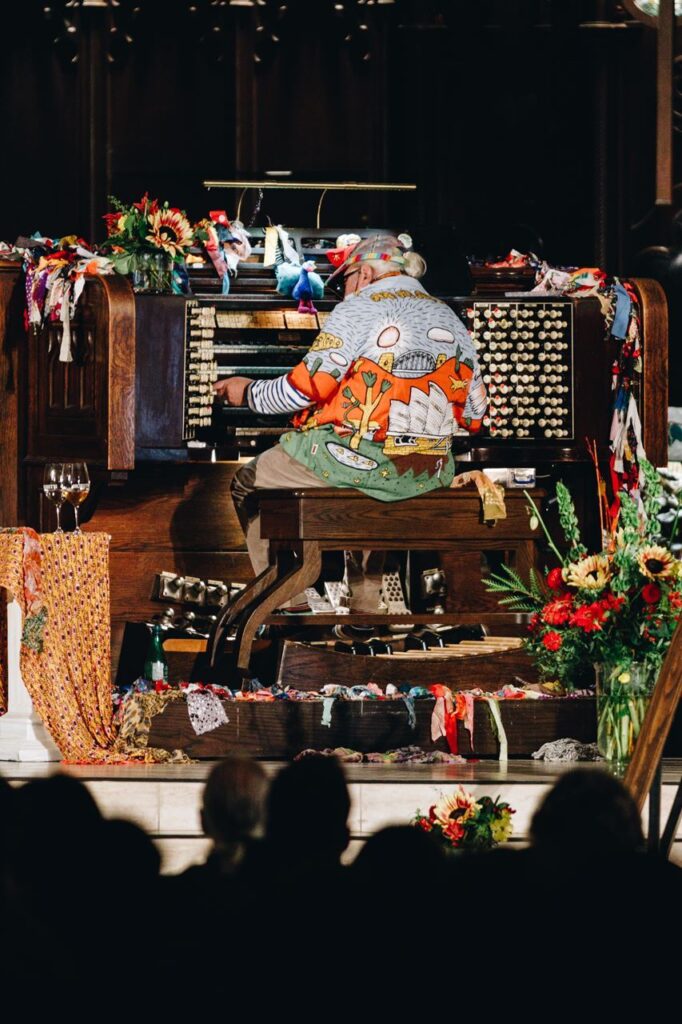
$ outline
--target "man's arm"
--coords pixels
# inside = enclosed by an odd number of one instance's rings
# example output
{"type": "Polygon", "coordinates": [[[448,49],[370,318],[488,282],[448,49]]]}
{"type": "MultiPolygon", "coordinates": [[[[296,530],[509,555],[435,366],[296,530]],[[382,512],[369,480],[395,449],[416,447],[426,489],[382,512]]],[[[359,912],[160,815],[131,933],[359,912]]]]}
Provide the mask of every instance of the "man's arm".
{"type": "Polygon", "coordinates": [[[255,380],[246,377],[236,376],[230,377],[218,382],[213,385],[215,393],[221,396],[229,406],[243,406],[247,404],[254,412],[272,415],[297,412],[313,404],[315,400],[307,397],[297,390],[289,381],[290,374],[285,374],[273,379],[255,380]]]}
{"type": "Polygon", "coordinates": [[[354,357],[354,326],[347,309],[343,309],[344,303],[340,303],[327,319],[324,330],[319,333],[309,351],[300,363],[289,372],[273,379],[252,380],[245,377],[231,377],[214,384],[214,390],[230,405],[248,405],[252,411],[266,415],[292,414],[325,402],[337,389],[354,357]]]}
{"type": "Polygon", "coordinates": [[[245,404],[245,395],[247,388],[254,382],[250,378],[238,376],[233,376],[224,379],[213,384],[215,394],[221,396],[228,405],[233,406],[241,406],[245,404]]]}

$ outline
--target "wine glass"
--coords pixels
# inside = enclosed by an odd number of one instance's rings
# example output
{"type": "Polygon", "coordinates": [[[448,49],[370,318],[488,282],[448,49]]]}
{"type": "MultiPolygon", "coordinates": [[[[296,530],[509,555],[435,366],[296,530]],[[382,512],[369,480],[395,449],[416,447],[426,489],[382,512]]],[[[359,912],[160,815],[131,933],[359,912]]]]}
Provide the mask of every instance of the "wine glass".
{"type": "Polygon", "coordinates": [[[85,501],[90,489],[90,482],[86,462],[64,463],[63,468],[62,486],[65,499],[74,507],[75,527],[74,534],[81,534],[78,517],[78,507],[85,501]]]}
{"type": "Polygon", "coordinates": [[[48,501],[52,503],[55,507],[57,523],[56,533],[63,533],[60,523],[60,511],[65,499],[63,487],[63,470],[64,468],[62,463],[47,463],[45,466],[43,480],[43,492],[48,501]]]}

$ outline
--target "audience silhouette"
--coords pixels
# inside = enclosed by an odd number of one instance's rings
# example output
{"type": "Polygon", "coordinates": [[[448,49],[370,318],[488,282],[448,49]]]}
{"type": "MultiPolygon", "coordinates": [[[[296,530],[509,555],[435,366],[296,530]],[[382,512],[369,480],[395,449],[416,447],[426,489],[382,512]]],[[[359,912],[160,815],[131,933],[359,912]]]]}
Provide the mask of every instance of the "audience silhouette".
{"type": "MultiPolygon", "coordinates": [[[[409,826],[391,826],[368,838],[351,863],[349,819],[351,801],[343,769],[334,758],[311,756],[280,769],[270,784],[260,764],[233,756],[213,766],[204,790],[200,821],[212,845],[206,861],[176,876],[160,876],[160,855],[144,831],[126,820],[104,820],[86,786],[64,773],[12,788],[0,777],[0,967],[6,980],[35,986],[36,998],[54,999],[55,986],[77,986],[78,992],[102,996],[104,969],[137,951],[143,934],[145,965],[173,982],[165,1003],[155,989],[156,1009],[194,993],[188,965],[200,964],[210,977],[229,979],[231,1007],[237,1005],[233,987],[258,1002],[257,1016],[289,1009],[304,1018],[319,1013],[321,998],[338,1013],[376,1012],[402,1014],[420,1005],[422,989],[408,988],[396,967],[404,959],[417,972],[435,962],[451,970],[474,969],[483,953],[493,958],[491,986],[520,985],[519,964],[539,957],[524,1013],[540,1012],[544,1000],[553,998],[569,963],[581,966],[577,980],[562,995],[562,1009],[576,1013],[597,998],[591,990],[607,972],[623,971],[623,955],[635,955],[638,971],[659,971],[669,962],[660,940],[662,915],[674,920],[682,907],[682,872],[667,861],[647,855],[639,813],[623,784],[594,767],[566,771],[543,799],[532,818],[529,848],[447,854],[432,836],[409,826]],[[350,983],[352,965],[367,960],[360,988],[350,983]]],[[[480,1009],[481,989],[469,983],[457,996],[459,1011],[480,1009]]],[[[602,1005],[610,1012],[628,1009],[622,990],[610,987],[602,1005]]]]}

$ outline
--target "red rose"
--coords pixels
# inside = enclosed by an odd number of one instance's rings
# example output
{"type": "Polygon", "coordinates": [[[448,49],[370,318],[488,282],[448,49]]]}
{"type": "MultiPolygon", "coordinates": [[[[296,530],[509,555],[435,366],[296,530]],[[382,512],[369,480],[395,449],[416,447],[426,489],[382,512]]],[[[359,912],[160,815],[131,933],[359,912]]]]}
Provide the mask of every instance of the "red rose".
{"type": "Polygon", "coordinates": [[[561,590],[564,582],[561,568],[554,568],[547,574],[546,581],[551,590],[561,590]]]}
{"type": "Polygon", "coordinates": [[[648,583],[643,587],[641,592],[642,598],[647,604],[654,605],[660,600],[661,594],[660,587],[654,583],[648,583]]]}
{"type": "Polygon", "coordinates": [[[562,638],[560,634],[554,631],[548,631],[541,640],[543,644],[549,651],[556,651],[562,646],[562,638]]]}
{"type": "Polygon", "coordinates": [[[552,625],[561,625],[566,623],[570,618],[572,606],[572,598],[569,594],[550,602],[542,609],[542,617],[547,624],[552,625]]]}

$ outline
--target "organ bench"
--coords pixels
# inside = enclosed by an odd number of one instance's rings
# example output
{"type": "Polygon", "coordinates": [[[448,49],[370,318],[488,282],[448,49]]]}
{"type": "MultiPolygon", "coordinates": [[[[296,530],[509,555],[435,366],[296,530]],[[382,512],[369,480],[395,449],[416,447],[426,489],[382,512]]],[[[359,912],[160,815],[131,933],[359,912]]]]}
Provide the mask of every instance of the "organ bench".
{"type": "MultiPolygon", "coordinates": [[[[469,611],[485,604],[487,595],[481,579],[481,562],[484,551],[505,551],[505,561],[524,575],[539,561],[536,549],[540,525],[528,515],[526,494],[518,490],[506,492],[506,518],[484,523],[480,498],[474,490],[443,489],[405,501],[383,502],[355,490],[327,488],[295,490],[264,490],[259,493],[261,536],[270,541],[271,564],[223,612],[212,631],[208,647],[209,660],[214,664],[229,627],[237,621],[236,666],[243,674],[248,671],[253,642],[260,627],[272,620],[271,614],[307,586],[312,586],[321,574],[323,551],[351,550],[363,547],[375,550],[432,550],[448,552],[449,587],[469,611]]],[[[401,616],[394,614],[360,615],[363,624],[400,623],[401,616]]],[[[337,621],[349,621],[350,616],[308,615],[313,625],[329,625],[337,621]]],[[[434,614],[415,615],[411,612],[403,616],[404,623],[434,622],[434,614]]],[[[464,611],[439,618],[461,623],[465,617],[464,611]]],[[[529,492],[537,503],[546,495],[540,488],[529,492]]],[[[495,618],[494,610],[487,618],[495,618]]]]}

